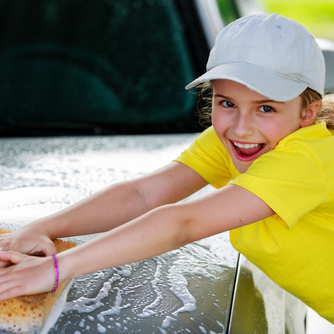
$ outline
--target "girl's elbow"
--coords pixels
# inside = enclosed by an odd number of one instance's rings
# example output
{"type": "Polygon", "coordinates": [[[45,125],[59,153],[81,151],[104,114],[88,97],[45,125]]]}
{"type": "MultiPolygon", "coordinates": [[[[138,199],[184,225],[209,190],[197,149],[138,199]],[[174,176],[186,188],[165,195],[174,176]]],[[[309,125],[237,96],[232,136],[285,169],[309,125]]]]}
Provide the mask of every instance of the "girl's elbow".
{"type": "Polygon", "coordinates": [[[190,212],[183,207],[176,204],[177,205],[173,205],[175,208],[175,215],[172,223],[176,225],[175,228],[174,243],[175,241],[175,248],[179,248],[184,246],[197,240],[196,233],[194,233],[195,217],[192,216],[190,212]]]}
{"type": "Polygon", "coordinates": [[[197,228],[194,227],[199,225],[196,221],[196,219],[190,210],[188,210],[187,207],[181,204],[168,204],[155,209],[151,213],[155,224],[159,231],[159,239],[161,243],[165,245],[164,250],[167,251],[180,248],[194,241],[198,240],[198,233],[196,233],[197,228]]]}

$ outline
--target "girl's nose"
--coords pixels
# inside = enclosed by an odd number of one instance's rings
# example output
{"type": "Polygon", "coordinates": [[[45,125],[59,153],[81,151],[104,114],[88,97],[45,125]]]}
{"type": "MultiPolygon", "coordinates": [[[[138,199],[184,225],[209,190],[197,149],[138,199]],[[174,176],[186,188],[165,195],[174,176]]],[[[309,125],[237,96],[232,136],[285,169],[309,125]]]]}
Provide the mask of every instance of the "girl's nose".
{"type": "Polygon", "coordinates": [[[253,124],[252,120],[250,115],[244,115],[240,113],[237,114],[239,115],[236,115],[235,121],[233,126],[235,134],[236,135],[241,138],[243,138],[252,135],[254,131],[253,124]]]}

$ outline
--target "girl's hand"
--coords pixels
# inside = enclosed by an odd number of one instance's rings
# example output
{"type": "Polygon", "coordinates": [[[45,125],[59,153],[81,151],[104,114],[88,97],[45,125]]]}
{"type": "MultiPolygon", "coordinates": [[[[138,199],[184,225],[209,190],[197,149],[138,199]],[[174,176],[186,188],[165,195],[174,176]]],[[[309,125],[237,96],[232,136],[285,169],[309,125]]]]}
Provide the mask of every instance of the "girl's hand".
{"type": "Polygon", "coordinates": [[[0,252],[0,261],[12,264],[6,268],[0,268],[0,301],[24,295],[30,295],[50,291],[53,289],[55,281],[54,266],[52,256],[42,257],[29,256],[11,251],[8,252],[0,252]]]}
{"type": "MultiPolygon", "coordinates": [[[[50,238],[42,231],[36,228],[32,225],[28,225],[23,227],[19,230],[11,233],[1,234],[0,237],[0,251],[13,251],[18,252],[23,254],[38,255],[42,254],[47,256],[51,255],[56,252],[55,246],[50,238]]],[[[7,267],[10,263],[0,259],[0,268],[7,267]]]]}

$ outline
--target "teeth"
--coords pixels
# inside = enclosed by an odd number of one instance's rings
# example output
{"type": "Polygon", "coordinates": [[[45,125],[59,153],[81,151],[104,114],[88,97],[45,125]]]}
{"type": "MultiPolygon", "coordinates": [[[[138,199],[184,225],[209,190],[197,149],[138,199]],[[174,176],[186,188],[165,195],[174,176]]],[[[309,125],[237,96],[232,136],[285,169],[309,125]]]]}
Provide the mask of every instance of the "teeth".
{"type": "Polygon", "coordinates": [[[250,148],[258,147],[259,144],[244,144],[244,145],[240,143],[234,142],[234,144],[236,147],[243,148],[247,148],[245,149],[250,148]]]}

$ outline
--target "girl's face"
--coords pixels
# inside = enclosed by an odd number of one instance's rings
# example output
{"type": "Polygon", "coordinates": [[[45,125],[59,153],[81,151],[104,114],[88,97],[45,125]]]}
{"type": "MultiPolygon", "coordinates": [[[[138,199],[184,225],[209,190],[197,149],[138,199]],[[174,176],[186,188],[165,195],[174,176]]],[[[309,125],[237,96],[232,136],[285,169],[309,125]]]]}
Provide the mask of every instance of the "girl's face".
{"type": "Polygon", "coordinates": [[[256,159],[263,154],[274,149],[280,140],[298,129],[311,123],[303,121],[303,112],[301,110],[301,98],[299,97],[287,102],[276,102],[251,90],[245,85],[229,80],[219,79],[212,82],[213,89],[212,122],[215,131],[222,143],[228,151],[235,166],[240,173],[244,173],[252,163],[256,159]]]}

